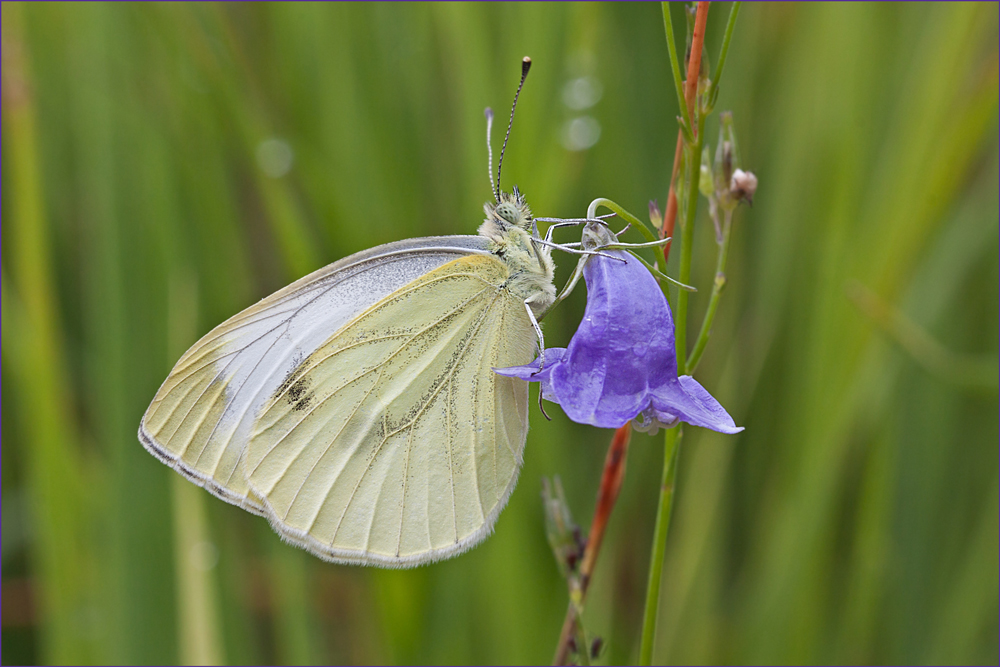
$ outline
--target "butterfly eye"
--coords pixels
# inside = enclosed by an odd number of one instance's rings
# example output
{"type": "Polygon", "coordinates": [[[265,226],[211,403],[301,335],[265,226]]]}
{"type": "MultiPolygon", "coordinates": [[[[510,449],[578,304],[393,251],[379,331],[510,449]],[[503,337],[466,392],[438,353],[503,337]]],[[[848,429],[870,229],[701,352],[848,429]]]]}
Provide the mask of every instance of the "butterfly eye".
{"type": "Polygon", "coordinates": [[[520,218],[519,212],[515,206],[509,203],[501,203],[495,209],[496,213],[499,217],[512,224],[517,224],[520,218]]]}

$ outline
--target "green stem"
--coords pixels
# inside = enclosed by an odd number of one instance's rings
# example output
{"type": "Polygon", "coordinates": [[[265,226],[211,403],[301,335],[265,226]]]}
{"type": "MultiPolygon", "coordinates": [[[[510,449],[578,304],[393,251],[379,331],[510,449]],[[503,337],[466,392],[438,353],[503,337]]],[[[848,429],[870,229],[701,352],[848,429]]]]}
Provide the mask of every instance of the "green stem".
{"type": "MultiPolygon", "coordinates": [[[[688,172],[687,177],[688,190],[686,202],[687,209],[681,221],[682,234],[678,280],[685,284],[690,284],[694,224],[699,194],[699,158],[702,150],[705,116],[699,112],[697,132],[693,146],[689,146],[689,159],[686,160],[688,172]]],[[[675,314],[676,326],[676,345],[679,375],[687,374],[686,358],[687,360],[686,339],[688,292],[680,289],[677,296],[677,306],[675,314]]]]}
{"type": "Polygon", "coordinates": [[[688,143],[693,139],[691,135],[691,122],[683,88],[683,81],[676,48],[674,31],[668,1],[661,2],[664,21],[664,25],[670,60],[676,92],[678,99],[678,105],[683,119],[682,130],[688,143]]]}
{"type": "Polygon", "coordinates": [[[653,643],[655,634],[667,534],[671,517],[680,441],[682,436],[682,428],[679,424],[676,428],[668,429],[665,436],[664,461],[660,492],[660,501],[657,509],[643,622],[639,665],[650,665],[652,660],[653,643]]]}
{"type": "MultiPolygon", "coordinates": [[[[587,218],[595,218],[597,209],[602,206],[612,211],[634,227],[638,229],[649,242],[655,242],[662,241],[647,226],[644,222],[623,208],[613,201],[605,198],[597,198],[591,202],[588,208],[587,218]]],[[[657,267],[661,273],[666,274],[666,266],[662,253],[658,252],[653,254],[655,255],[657,267]]]]}
{"type": "MultiPolygon", "coordinates": [[[[667,431],[665,438],[665,452],[663,475],[654,534],[643,626],[640,656],[640,665],[651,665],[658,609],[660,584],[662,576],[663,560],[672,505],[681,432],[679,427],[667,431]]],[[[688,144],[687,179],[688,189],[685,214],[681,221],[682,235],[680,252],[679,281],[685,284],[690,283],[694,223],[699,195],[700,158],[703,144],[705,114],[699,111],[697,128],[693,144],[688,144]]],[[[675,313],[676,331],[676,344],[679,374],[686,374],[686,336],[688,292],[679,289],[675,313]]]]}
{"type": "MultiPolygon", "coordinates": [[[[664,465],[654,533],[642,632],[639,665],[651,665],[667,536],[671,516],[680,444],[683,433],[679,426],[668,430],[665,436],[664,465]]],[[[697,128],[693,137],[685,132],[687,157],[687,186],[686,210],[681,220],[681,241],[679,275],[680,283],[690,283],[693,233],[699,193],[700,157],[702,152],[705,120],[714,103],[737,16],[741,3],[735,2],[731,11],[721,52],[709,92],[708,105],[697,105],[697,128]]],[[[728,254],[729,228],[727,224],[717,266],[717,276],[705,322],[690,361],[687,356],[686,343],[688,292],[683,290],[678,291],[675,313],[678,374],[685,374],[697,364],[705,345],[724,282],[719,280],[728,254]]],[[[663,2],[664,19],[676,88],[680,89],[680,76],[668,6],[663,2]]],[[[686,108],[685,97],[680,95],[682,109],[686,108]]],[[[684,115],[685,122],[689,123],[688,113],[684,115]]]]}
{"type": "Polygon", "coordinates": [[[596,218],[598,208],[602,206],[612,211],[627,222],[638,228],[645,238],[650,242],[655,242],[659,240],[657,236],[648,227],[645,223],[613,201],[605,198],[598,198],[589,203],[587,215],[588,218],[596,218]]]}
{"type": "Polygon", "coordinates": [[[731,234],[731,227],[732,213],[727,211],[723,227],[723,239],[719,247],[715,278],[709,304],[694,348],[686,364],[686,374],[693,374],[702,356],[711,333],[711,329],[720,299],[721,294],[726,284],[725,268],[727,259],[731,234]]]}
{"type": "Polygon", "coordinates": [[[710,90],[707,96],[708,101],[707,109],[709,113],[714,106],[718,96],[718,84],[723,71],[736,21],[737,16],[743,3],[740,1],[733,2],[725,31],[723,42],[720,50],[720,54],[715,71],[710,84],[710,90]]]}

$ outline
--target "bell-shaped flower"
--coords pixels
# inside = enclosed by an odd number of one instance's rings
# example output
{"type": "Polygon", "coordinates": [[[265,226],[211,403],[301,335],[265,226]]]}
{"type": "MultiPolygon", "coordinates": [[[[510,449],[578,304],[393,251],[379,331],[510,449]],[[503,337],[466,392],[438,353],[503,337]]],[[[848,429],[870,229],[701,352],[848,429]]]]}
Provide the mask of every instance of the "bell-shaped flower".
{"type": "MultiPolygon", "coordinates": [[[[544,367],[539,371],[540,359],[527,365],[493,370],[499,374],[540,383],[543,398],[559,404],[571,420],[604,428],[618,428],[632,420],[636,429],[651,432],[683,422],[725,433],[742,431],[722,406],[691,376],[678,376],[675,343],[675,328],[666,298],[649,270],[635,256],[620,250],[606,250],[588,257],[583,271],[588,293],[584,317],[567,348],[549,348],[544,351],[544,367]]],[[[616,237],[603,226],[589,222],[584,232],[584,248],[592,249],[617,242],[616,237]]]]}

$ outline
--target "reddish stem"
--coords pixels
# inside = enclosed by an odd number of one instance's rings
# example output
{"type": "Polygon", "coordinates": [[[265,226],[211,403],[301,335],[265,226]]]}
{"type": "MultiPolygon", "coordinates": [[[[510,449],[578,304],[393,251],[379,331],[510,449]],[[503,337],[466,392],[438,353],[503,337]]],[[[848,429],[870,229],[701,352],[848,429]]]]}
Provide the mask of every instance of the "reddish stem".
{"type": "MultiPolygon", "coordinates": [[[[697,132],[697,125],[694,121],[695,102],[709,6],[710,1],[699,1],[696,10],[695,24],[692,36],[692,45],[685,84],[685,99],[693,126],[690,129],[693,134],[697,132]]],[[[661,238],[673,237],[677,211],[677,201],[675,189],[684,142],[683,131],[679,129],[678,134],[667,202],[661,232],[661,238]]],[[[671,243],[667,243],[663,248],[664,260],[668,260],[671,243]]]]}
{"type": "Polygon", "coordinates": [[[598,498],[581,567],[582,586],[585,591],[589,583],[602,542],[606,526],[617,499],[625,473],[626,457],[632,429],[630,422],[616,430],[607,453],[599,489],[598,498]]]}
{"type": "MultiPolygon", "coordinates": [[[[632,428],[630,423],[619,428],[614,434],[606,456],[593,519],[578,574],[579,598],[581,606],[586,595],[607,524],[616,502],[624,478],[627,453],[632,428]]],[[[554,664],[559,665],[566,664],[577,621],[577,605],[571,602],[568,609],[560,637],[554,664]]],[[[577,647],[577,650],[586,651],[590,647],[577,647]]]]}

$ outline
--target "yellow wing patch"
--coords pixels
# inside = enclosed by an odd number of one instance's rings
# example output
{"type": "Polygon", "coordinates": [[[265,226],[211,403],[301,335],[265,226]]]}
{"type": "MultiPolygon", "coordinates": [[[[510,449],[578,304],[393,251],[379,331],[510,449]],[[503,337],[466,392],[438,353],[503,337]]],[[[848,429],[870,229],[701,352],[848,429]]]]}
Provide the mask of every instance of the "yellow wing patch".
{"type": "Polygon", "coordinates": [[[527,431],[527,382],[495,375],[490,368],[527,364],[535,353],[536,337],[521,300],[511,295],[504,285],[510,276],[507,266],[493,256],[471,255],[443,265],[384,298],[343,327],[293,371],[262,410],[254,426],[243,464],[249,485],[261,498],[275,528],[287,538],[327,560],[406,567],[452,555],[476,544],[486,537],[515,484],[527,431]]]}

